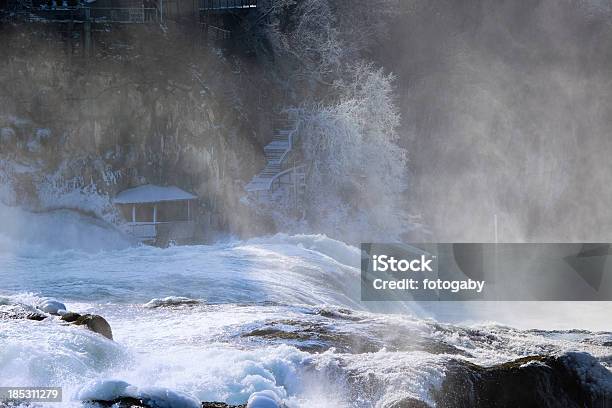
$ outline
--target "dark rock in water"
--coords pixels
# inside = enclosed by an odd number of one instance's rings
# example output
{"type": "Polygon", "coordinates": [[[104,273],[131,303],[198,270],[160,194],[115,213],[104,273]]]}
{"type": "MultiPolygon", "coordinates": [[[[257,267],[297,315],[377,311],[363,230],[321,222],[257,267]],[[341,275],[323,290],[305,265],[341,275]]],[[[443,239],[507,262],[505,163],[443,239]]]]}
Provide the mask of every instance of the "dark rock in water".
{"type": "Polygon", "coordinates": [[[77,325],[84,325],[92,331],[102,335],[107,338],[113,340],[112,332],[111,328],[108,322],[102,317],[98,315],[90,314],[81,315],[77,313],[72,312],[68,312],[61,317],[61,320],[77,325]]]}
{"type": "MultiPolygon", "coordinates": [[[[104,318],[98,315],[90,314],[83,315],[73,312],[66,312],[61,315],[60,320],[77,325],[83,325],[92,331],[100,334],[109,339],[113,340],[111,326],[104,318]]],[[[24,319],[40,321],[50,317],[49,315],[40,310],[28,305],[17,303],[3,302],[0,299],[0,319],[24,319]]]]}
{"type": "Polygon", "coordinates": [[[61,320],[68,322],[75,322],[81,315],[77,313],[73,312],[66,312],[61,318],[61,320]]]}
{"type": "Polygon", "coordinates": [[[340,331],[333,322],[314,322],[291,320],[269,321],[263,326],[242,334],[243,338],[260,338],[276,344],[289,344],[303,351],[314,353],[324,352],[334,347],[338,352],[354,354],[377,352],[384,348],[390,351],[425,351],[432,354],[446,354],[470,356],[467,352],[447,343],[431,338],[425,337],[422,332],[405,328],[381,326],[370,326],[371,335],[366,331],[340,331]]]}
{"type": "Polygon", "coordinates": [[[97,400],[93,401],[87,401],[88,405],[92,406],[96,406],[102,408],[148,408],[148,405],[145,405],[143,401],[139,399],[135,398],[127,397],[122,397],[115,400],[109,401],[101,401],[97,400]]]}
{"type": "Polygon", "coordinates": [[[612,374],[593,357],[586,353],[575,352],[559,356],[541,356],[527,357],[491,367],[483,367],[464,361],[453,360],[447,368],[446,377],[440,389],[434,390],[432,394],[438,408],[457,407],[484,407],[511,408],[518,407],[527,408],[554,407],[575,408],[612,406],[612,374]]]}
{"type": "MultiPolygon", "coordinates": [[[[115,400],[109,401],[88,401],[88,404],[100,407],[101,408],[155,408],[148,404],[144,401],[136,398],[127,397],[123,397],[115,400]]],[[[202,408],[246,408],[246,404],[240,405],[229,405],[225,403],[217,402],[202,402],[202,408]]]]}
{"type": "Polygon", "coordinates": [[[364,335],[359,335],[356,333],[347,333],[338,331],[329,326],[319,323],[310,322],[288,321],[281,321],[241,334],[245,338],[257,338],[266,339],[266,341],[278,344],[289,344],[303,351],[315,353],[323,352],[333,347],[340,352],[356,354],[379,351],[385,345],[364,335]]]}
{"type": "Polygon", "coordinates": [[[335,309],[323,308],[315,309],[314,313],[327,318],[336,319],[356,321],[362,320],[362,318],[353,315],[352,311],[348,309],[335,309]]]}
{"type": "Polygon", "coordinates": [[[389,405],[385,406],[385,408],[432,408],[428,404],[422,401],[412,398],[408,397],[394,402],[389,405]]]}
{"type": "Polygon", "coordinates": [[[43,320],[48,317],[46,314],[30,306],[16,303],[7,303],[3,304],[0,304],[0,319],[23,319],[39,321],[43,320]]]}
{"type": "Polygon", "coordinates": [[[201,305],[203,303],[199,300],[185,297],[171,296],[163,298],[154,298],[142,306],[149,308],[176,307],[201,305]]]}

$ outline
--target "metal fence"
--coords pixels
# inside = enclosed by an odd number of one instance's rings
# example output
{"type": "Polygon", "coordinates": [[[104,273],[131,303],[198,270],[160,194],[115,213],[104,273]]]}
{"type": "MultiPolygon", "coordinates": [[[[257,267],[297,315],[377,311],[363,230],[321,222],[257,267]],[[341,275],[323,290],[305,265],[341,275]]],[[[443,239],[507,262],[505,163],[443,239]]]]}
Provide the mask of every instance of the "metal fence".
{"type": "Polygon", "coordinates": [[[155,8],[132,7],[130,8],[93,8],[87,9],[89,16],[88,21],[99,23],[145,23],[158,21],[158,10],[155,8]]]}
{"type": "Polygon", "coordinates": [[[78,22],[107,23],[137,23],[141,24],[148,23],[153,23],[159,21],[159,8],[137,6],[135,7],[112,8],[92,7],[58,8],[43,8],[30,10],[26,15],[28,19],[34,21],[39,20],[65,22],[73,21],[78,22]]]}
{"type": "Polygon", "coordinates": [[[257,0],[200,0],[200,10],[213,11],[235,10],[244,9],[257,8],[257,0]]]}
{"type": "Polygon", "coordinates": [[[173,221],[171,222],[158,222],[154,223],[150,222],[139,222],[127,224],[127,232],[136,238],[141,241],[172,240],[180,241],[192,239],[195,234],[196,224],[192,221],[173,221]]]}
{"type": "Polygon", "coordinates": [[[218,27],[211,25],[206,25],[205,28],[210,39],[211,38],[217,40],[227,40],[231,38],[231,31],[218,27]]]}

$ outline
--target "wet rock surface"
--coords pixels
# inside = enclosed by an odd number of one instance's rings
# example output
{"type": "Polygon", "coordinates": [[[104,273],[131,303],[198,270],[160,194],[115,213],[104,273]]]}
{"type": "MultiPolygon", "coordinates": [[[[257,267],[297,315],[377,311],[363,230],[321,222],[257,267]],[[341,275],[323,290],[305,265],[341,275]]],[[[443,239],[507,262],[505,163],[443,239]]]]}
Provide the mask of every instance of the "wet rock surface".
{"type": "Polygon", "coordinates": [[[445,379],[440,389],[431,391],[438,408],[474,407],[496,407],[500,408],[523,407],[564,407],[568,408],[591,407],[606,407],[612,405],[612,373],[604,367],[593,357],[586,353],[568,353],[560,356],[540,356],[526,357],[510,362],[490,367],[483,367],[464,361],[453,360],[448,365],[445,379]]]}
{"type": "MultiPolygon", "coordinates": [[[[303,351],[318,353],[333,348],[342,353],[358,354],[375,352],[385,349],[391,351],[424,351],[434,354],[447,354],[469,356],[469,353],[443,341],[425,337],[422,332],[406,328],[390,327],[383,325],[369,325],[369,331],[347,331],[339,330],[333,321],[309,321],[283,320],[281,321],[267,322],[262,326],[242,334],[243,338],[256,338],[280,344],[290,344],[303,351]]],[[[334,311],[325,311],[321,316],[329,317],[329,320],[348,318],[353,321],[359,321],[358,317],[343,315],[334,311]]]]}
{"type": "MultiPolygon", "coordinates": [[[[90,401],[87,403],[90,407],[103,408],[157,408],[141,400],[136,398],[124,397],[115,400],[109,401],[90,401]]],[[[225,403],[219,402],[202,402],[202,408],[246,408],[246,404],[240,405],[229,405],[225,403]]]]}
{"type": "Polygon", "coordinates": [[[184,297],[170,296],[171,297],[159,298],[154,298],[142,306],[150,309],[161,308],[173,308],[195,306],[203,304],[200,300],[184,297]]]}
{"type": "Polygon", "coordinates": [[[396,401],[385,407],[386,408],[432,408],[431,406],[424,402],[414,398],[407,397],[400,400],[396,401]]]}
{"type": "Polygon", "coordinates": [[[355,354],[378,351],[382,346],[366,336],[358,336],[354,334],[344,333],[335,331],[324,325],[319,323],[312,323],[292,321],[282,321],[259,328],[253,330],[242,335],[245,338],[256,338],[265,340],[269,342],[281,344],[289,344],[294,346],[302,351],[313,352],[323,352],[333,347],[340,351],[355,354]]]}
{"type": "Polygon", "coordinates": [[[108,322],[102,317],[98,315],[90,314],[86,314],[82,315],[74,312],[66,312],[61,318],[61,320],[70,323],[77,325],[84,325],[90,330],[94,332],[102,335],[107,338],[111,340],[113,339],[112,330],[108,322]]]}
{"type": "Polygon", "coordinates": [[[73,312],[66,312],[63,304],[55,301],[51,302],[46,302],[43,304],[53,306],[45,308],[53,313],[46,313],[42,310],[33,306],[25,304],[13,302],[6,300],[0,299],[0,320],[9,319],[21,319],[39,321],[49,318],[53,318],[53,315],[60,316],[61,321],[72,324],[82,326],[109,339],[113,340],[112,330],[109,323],[101,316],[93,314],[81,314],[73,312]],[[56,304],[61,305],[61,308],[56,307],[56,304]]]}
{"type": "MultiPolygon", "coordinates": [[[[447,408],[487,408],[492,407],[503,408],[520,407],[524,408],[559,407],[575,408],[592,407],[608,407],[612,402],[612,373],[589,354],[580,352],[572,352],[557,356],[532,356],[489,367],[480,366],[464,360],[449,360],[445,378],[440,388],[431,390],[431,395],[436,407],[447,408]]],[[[151,407],[144,401],[132,398],[123,398],[111,401],[93,401],[94,406],[125,408],[146,408],[151,407]]],[[[428,403],[412,397],[406,397],[385,405],[385,408],[433,408],[428,403]]],[[[246,408],[247,405],[230,405],[219,402],[202,402],[202,408],[246,408]]]]}
{"type": "Polygon", "coordinates": [[[3,302],[0,299],[0,320],[5,319],[23,319],[39,321],[43,320],[49,316],[31,306],[15,303],[3,302]]]}

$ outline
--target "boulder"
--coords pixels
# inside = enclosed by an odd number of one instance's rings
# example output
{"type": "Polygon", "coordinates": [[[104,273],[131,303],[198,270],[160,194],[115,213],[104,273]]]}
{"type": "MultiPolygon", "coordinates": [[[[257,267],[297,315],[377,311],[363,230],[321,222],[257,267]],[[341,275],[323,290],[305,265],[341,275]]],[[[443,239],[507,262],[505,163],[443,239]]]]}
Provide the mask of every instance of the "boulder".
{"type": "MultiPolygon", "coordinates": [[[[157,408],[150,405],[146,402],[140,399],[129,397],[120,397],[122,398],[115,399],[111,401],[88,401],[89,406],[104,408],[157,408]]],[[[202,408],[246,408],[246,405],[229,405],[225,403],[217,402],[202,402],[202,408]]]]}
{"type": "Polygon", "coordinates": [[[163,298],[155,298],[143,305],[146,308],[175,307],[180,306],[192,306],[201,304],[202,303],[198,300],[185,297],[175,296],[170,296],[163,298]]]}
{"type": "Polygon", "coordinates": [[[586,353],[573,352],[558,356],[535,356],[522,358],[514,361],[489,367],[484,367],[460,360],[454,360],[448,365],[446,375],[441,387],[431,392],[438,408],[481,407],[511,408],[515,407],[530,408],[554,407],[575,408],[612,406],[612,374],[593,357],[586,353]]]}
{"type": "Polygon", "coordinates": [[[97,333],[102,335],[107,338],[111,340],[113,339],[112,332],[111,328],[108,322],[102,317],[98,315],[91,314],[87,314],[81,315],[77,313],[73,312],[68,312],[62,315],[61,320],[77,325],[84,325],[90,330],[97,333]]]}
{"type": "Polygon", "coordinates": [[[0,319],[23,319],[39,321],[43,320],[49,316],[31,306],[17,303],[0,302],[0,319]]]}
{"type": "Polygon", "coordinates": [[[432,408],[431,406],[424,402],[420,400],[411,397],[408,397],[395,401],[389,405],[386,405],[385,408],[432,408]]]}
{"type": "Polygon", "coordinates": [[[62,321],[69,322],[71,323],[76,321],[81,315],[78,313],[72,312],[68,312],[64,314],[63,314],[61,318],[62,321]]]}
{"type": "Polygon", "coordinates": [[[203,402],[202,404],[202,408],[246,408],[246,405],[229,405],[225,403],[215,402],[203,402]]]}
{"type": "Polygon", "coordinates": [[[108,379],[110,380],[97,380],[86,384],[77,392],[77,399],[86,402],[87,406],[110,407],[117,408],[128,407],[141,408],[139,407],[154,408],[200,408],[202,404],[199,400],[189,394],[162,387],[138,387],[121,380],[108,379]]]}
{"type": "Polygon", "coordinates": [[[140,399],[129,397],[122,397],[116,399],[107,401],[101,400],[95,400],[87,401],[86,406],[90,407],[109,408],[149,408],[140,399]]]}

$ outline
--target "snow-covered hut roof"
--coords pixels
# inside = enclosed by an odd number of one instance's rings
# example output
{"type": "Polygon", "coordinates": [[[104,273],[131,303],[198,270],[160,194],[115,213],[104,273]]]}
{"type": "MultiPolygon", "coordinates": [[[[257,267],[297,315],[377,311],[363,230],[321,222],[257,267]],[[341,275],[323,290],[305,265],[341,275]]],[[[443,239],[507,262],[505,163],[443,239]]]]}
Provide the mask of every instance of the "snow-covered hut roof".
{"type": "Polygon", "coordinates": [[[114,200],[114,204],[126,204],[151,203],[165,201],[174,201],[189,200],[197,198],[197,197],[175,186],[158,186],[149,184],[126,190],[125,190],[118,194],[114,200]]]}

